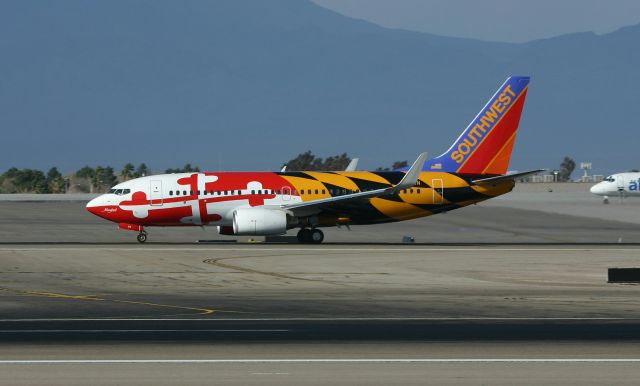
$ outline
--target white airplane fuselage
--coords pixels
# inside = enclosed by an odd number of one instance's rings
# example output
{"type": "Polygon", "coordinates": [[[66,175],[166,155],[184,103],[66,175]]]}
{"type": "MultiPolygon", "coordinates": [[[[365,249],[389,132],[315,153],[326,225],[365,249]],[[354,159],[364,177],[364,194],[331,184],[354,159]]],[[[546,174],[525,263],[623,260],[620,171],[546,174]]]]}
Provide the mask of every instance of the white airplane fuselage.
{"type": "Polygon", "coordinates": [[[590,189],[591,193],[601,196],[615,196],[619,195],[628,196],[640,196],[640,172],[627,172],[625,173],[619,173],[608,176],[600,182],[594,185],[590,189]]]}

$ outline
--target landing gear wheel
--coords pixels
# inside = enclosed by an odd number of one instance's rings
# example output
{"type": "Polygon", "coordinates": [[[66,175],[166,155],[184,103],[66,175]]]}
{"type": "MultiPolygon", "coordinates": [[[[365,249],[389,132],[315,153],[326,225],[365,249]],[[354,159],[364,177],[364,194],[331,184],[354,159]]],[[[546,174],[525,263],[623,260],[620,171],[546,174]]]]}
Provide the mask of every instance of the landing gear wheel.
{"type": "Polygon", "coordinates": [[[312,229],[310,233],[310,242],[316,244],[320,244],[324,240],[324,236],[323,232],[319,229],[312,229]]]}
{"type": "Polygon", "coordinates": [[[147,233],[145,232],[140,232],[137,237],[137,241],[140,243],[145,243],[147,239],[147,233]]]}
{"type": "Polygon", "coordinates": [[[311,229],[303,228],[298,232],[297,237],[298,241],[305,244],[310,243],[317,244],[321,243],[324,239],[324,235],[322,231],[318,229],[311,229]]]}
{"type": "Polygon", "coordinates": [[[310,241],[311,237],[311,230],[304,228],[302,228],[297,234],[297,238],[300,243],[307,243],[310,241]]]}

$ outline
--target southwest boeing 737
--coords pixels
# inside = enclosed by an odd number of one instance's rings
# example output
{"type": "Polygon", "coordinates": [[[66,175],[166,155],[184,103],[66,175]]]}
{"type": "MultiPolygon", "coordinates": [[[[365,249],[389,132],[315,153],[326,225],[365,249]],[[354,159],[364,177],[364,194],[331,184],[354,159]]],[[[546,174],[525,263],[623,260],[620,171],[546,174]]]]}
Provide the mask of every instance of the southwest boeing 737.
{"type": "Polygon", "coordinates": [[[302,243],[322,243],[324,236],[321,227],[374,224],[408,220],[457,209],[510,192],[518,177],[539,172],[539,170],[506,175],[508,168],[529,84],[529,77],[511,76],[497,91],[448,150],[439,156],[428,160],[425,152],[420,155],[411,167],[396,171],[270,172],[202,172],[156,175],[133,179],[114,186],[109,192],[90,201],[86,207],[91,213],[119,224],[120,229],[138,232],[137,240],[142,243],[147,240],[147,226],[216,226],[219,233],[225,235],[278,235],[299,227],[297,238],[302,243]]]}

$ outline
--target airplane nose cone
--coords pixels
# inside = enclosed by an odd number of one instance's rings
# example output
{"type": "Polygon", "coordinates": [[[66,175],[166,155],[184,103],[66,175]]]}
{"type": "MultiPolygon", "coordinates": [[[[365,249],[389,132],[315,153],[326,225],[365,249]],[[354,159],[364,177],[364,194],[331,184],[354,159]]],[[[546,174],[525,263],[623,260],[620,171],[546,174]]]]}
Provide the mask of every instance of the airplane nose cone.
{"type": "Polygon", "coordinates": [[[87,203],[86,206],[87,211],[95,215],[98,215],[99,209],[99,204],[100,206],[99,199],[101,197],[96,197],[87,203]]]}
{"type": "Polygon", "coordinates": [[[602,192],[601,185],[600,187],[598,183],[590,188],[590,192],[593,194],[601,194],[602,192]]]}

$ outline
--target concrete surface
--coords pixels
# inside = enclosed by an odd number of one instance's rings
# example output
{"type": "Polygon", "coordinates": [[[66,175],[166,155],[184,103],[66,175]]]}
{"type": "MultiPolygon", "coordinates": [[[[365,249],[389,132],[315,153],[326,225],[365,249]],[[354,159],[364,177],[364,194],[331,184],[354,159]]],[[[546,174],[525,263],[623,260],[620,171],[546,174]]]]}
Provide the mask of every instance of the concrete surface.
{"type": "Polygon", "coordinates": [[[65,318],[138,316],[143,317],[199,316],[211,313],[217,318],[368,317],[466,317],[512,317],[545,318],[586,317],[640,318],[640,303],[636,286],[607,284],[607,267],[637,266],[640,248],[630,246],[545,246],[479,247],[369,246],[348,245],[306,246],[230,245],[224,246],[152,245],[35,245],[0,246],[0,318],[65,318]]]}
{"type": "Polygon", "coordinates": [[[136,344],[121,344],[104,346],[88,345],[50,345],[42,346],[24,345],[3,350],[0,358],[12,357],[24,362],[8,363],[0,359],[0,378],[11,381],[3,384],[38,385],[62,384],[71,385],[97,384],[102,385],[219,385],[452,385],[635,385],[639,374],[638,363],[628,358],[638,355],[634,344],[584,343],[561,342],[553,344],[523,342],[503,343],[435,343],[397,343],[383,346],[369,343],[330,344],[320,343],[310,345],[288,344],[194,344],[183,346],[162,343],[143,346],[136,344]],[[45,362],[32,363],[33,351],[38,351],[45,362]],[[47,362],[47,357],[58,361],[73,360],[77,362],[47,362]]]}
{"type": "MultiPolygon", "coordinates": [[[[326,242],[374,242],[399,243],[405,235],[413,236],[418,243],[578,243],[585,242],[608,243],[640,243],[640,231],[636,218],[640,220],[640,199],[628,199],[622,204],[614,202],[606,206],[590,195],[580,199],[547,192],[531,193],[536,197],[541,195],[549,200],[522,198],[515,192],[506,196],[493,199],[480,204],[437,215],[409,221],[388,224],[351,227],[350,231],[344,228],[325,228],[326,242]]],[[[136,233],[119,230],[117,225],[97,217],[85,211],[85,201],[10,202],[0,201],[0,243],[27,242],[84,242],[107,243],[118,242],[135,243],[136,233]]],[[[149,243],[166,242],[183,242],[192,243],[198,240],[239,240],[245,243],[250,237],[238,238],[218,235],[215,227],[189,227],[167,228],[149,227],[149,243]]],[[[252,237],[256,240],[265,240],[261,237],[252,237]]]]}
{"type": "Polygon", "coordinates": [[[637,285],[606,284],[606,268],[640,265],[640,237],[635,221],[616,221],[619,213],[633,213],[637,204],[631,200],[606,206],[568,185],[563,192],[557,185],[555,191],[520,192],[455,212],[396,224],[327,231],[327,246],[273,244],[196,244],[196,239],[221,239],[212,228],[151,228],[148,245],[137,245],[134,236],[84,211],[84,201],[0,202],[0,384],[14,385],[135,384],[239,384],[281,385],[342,384],[352,385],[427,384],[561,384],[574,385],[635,384],[640,374],[640,305],[637,285]],[[417,245],[398,245],[403,235],[415,236],[417,245]]]}

